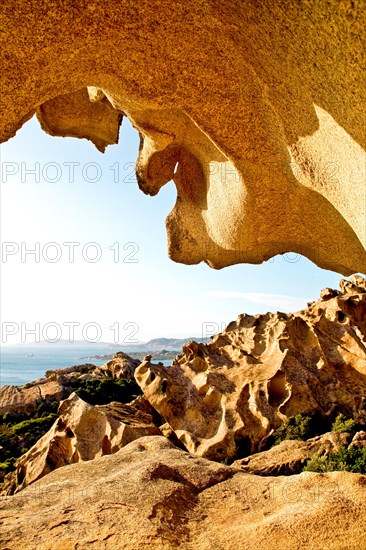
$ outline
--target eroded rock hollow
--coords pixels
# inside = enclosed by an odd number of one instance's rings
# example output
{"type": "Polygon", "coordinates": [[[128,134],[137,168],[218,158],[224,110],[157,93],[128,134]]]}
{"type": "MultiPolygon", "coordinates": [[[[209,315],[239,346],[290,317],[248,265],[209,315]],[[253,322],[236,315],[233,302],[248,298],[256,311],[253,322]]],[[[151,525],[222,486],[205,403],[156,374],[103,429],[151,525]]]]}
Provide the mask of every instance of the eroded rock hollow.
{"type": "Polygon", "coordinates": [[[319,300],[309,304],[308,308],[293,314],[271,313],[253,316],[244,314],[206,344],[190,342],[183,347],[183,353],[175,358],[171,367],[153,364],[146,360],[135,370],[135,378],[151,404],[169,424],[179,439],[191,453],[216,460],[247,455],[258,451],[273,430],[288,418],[299,413],[311,414],[319,413],[326,418],[338,411],[352,417],[366,412],[366,282],[361,276],[353,276],[350,281],[341,280],[341,291],[324,289],[319,300]]]}
{"type": "Polygon", "coordinates": [[[9,139],[36,112],[43,129],[51,134],[90,138],[99,150],[118,140],[118,129],[124,113],[141,134],[141,146],[136,168],[140,189],[154,196],[167,181],[174,179],[178,194],[176,205],[166,220],[170,254],[173,260],[190,264],[205,261],[215,269],[239,262],[259,263],[279,253],[290,251],[301,253],[320,266],[346,274],[366,271],[365,131],[362,58],[366,26],[365,5],[361,0],[292,2],[188,0],[184,2],[162,0],[158,2],[121,0],[60,2],[17,1],[5,0],[2,5],[0,141],[9,139]]]}

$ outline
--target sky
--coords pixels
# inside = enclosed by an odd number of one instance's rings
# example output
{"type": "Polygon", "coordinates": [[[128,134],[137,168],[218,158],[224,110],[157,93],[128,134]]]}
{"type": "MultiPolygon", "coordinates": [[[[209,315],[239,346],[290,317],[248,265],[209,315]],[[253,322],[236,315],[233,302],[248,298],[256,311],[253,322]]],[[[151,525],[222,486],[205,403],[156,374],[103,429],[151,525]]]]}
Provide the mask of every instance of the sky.
{"type": "Polygon", "coordinates": [[[134,171],[139,142],[138,134],[127,119],[123,120],[118,144],[109,146],[103,155],[87,140],[51,137],[42,131],[35,117],[20,129],[14,138],[1,145],[1,286],[0,293],[1,345],[24,343],[40,340],[54,342],[60,339],[134,344],[158,337],[207,337],[221,330],[241,313],[255,314],[270,311],[295,311],[307,306],[306,302],[317,298],[322,287],[338,288],[341,275],[320,268],[305,258],[293,253],[275,257],[260,265],[241,264],[216,271],[202,263],[194,266],[179,265],[168,258],[165,219],[176,201],[176,190],[173,181],[164,186],[156,197],[145,196],[137,187],[134,171]]]}

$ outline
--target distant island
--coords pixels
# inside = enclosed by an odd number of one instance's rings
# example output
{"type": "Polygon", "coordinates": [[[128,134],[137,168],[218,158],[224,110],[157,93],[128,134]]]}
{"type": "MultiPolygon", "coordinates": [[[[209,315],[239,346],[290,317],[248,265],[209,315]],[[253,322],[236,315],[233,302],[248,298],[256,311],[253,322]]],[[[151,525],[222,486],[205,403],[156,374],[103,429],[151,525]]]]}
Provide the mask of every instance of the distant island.
{"type": "MultiPolygon", "coordinates": [[[[163,349],[158,351],[150,350],[145,350],[137,352],[129,352],[129,356],[135,359],[143,360],[146,355],[151,355],[152,360],[172,360],[181,352],[178,350],[167,350],[163,349]]],[[[79,360],[103,360],[107,361],[112,360],[115,354],[111,353],[112,354],[100,354],[89,356],[84,357],[80,357],[79,360]]],[[[119,346],[119,350],[121,351],[122,346],[119,346]]]]}
{"type": "MultiPolygon", "coordinates": [[[[141,360],[147,355],[151,355],[153,360],[173,360],[180,352],[183,345],[192,340],[199,343],[205,342],[207,340],[202,338],[189,337],[184,339],[170,338],[160,338],[152,339],[145,343],[137,344],[130,346],[115,344],[110,344],[106,346],[108,348],[128,353],[132,357],[141,360]]],[[[110,354],[99,354],[78,358],[81,360],[112,360],[114,353],[110,354]]]]}
{"type": "MultiPolygon", "coordinates": [[[[175,338],[158,338],[152,339],[145,343],[140,343],[128,346],[123,345],[119,344],[108,344],[107,348],[115,349],[117,348],[122,351],[126,351],[130,350],[134,348],[138,352],[142,351],[146,352],[168,351],[172,351],[181,350],[182,346],[188,342],[192,340],[199,343],[203,343],[207,341],[207,338],[197,337],[189,337],[181,339],[175,338]]],[[[176,352],[179,353],[180,351],[176,352]]]]}
{"type": "MultiPolygon", "coordinates": [[[[33,342],[18,344],[14,344],[17,345],[32,348],[54,347],[77,346],[83,346],[88,345],[95,347],[121,351],[131,354],[136,353],[140,357],[142,352],[144,355],[151,354],[156,355],[156,352],[162,353],[169,352],[174,352],[173,357],[180,352],[183,345],[192,340],[198,343],[204,343],[208,341],[208,338],[197,337],[191,336],[193,337],[181,338],[168,338],[164,337],[152,339],[147,342],[133,343],[126,345],[126,343],[96,342],[86,342],[82,340],[74,340],[73,342],[62,339],[55,342],[50,342],[43,340],[39,342],[33,342]]],[[[96,355],[92,358],[101,358],[99,359],[109,358],[109,354],[104,355],[96,355]]],[[[163,359],[168,358],[164,356],[163,359]]]]}

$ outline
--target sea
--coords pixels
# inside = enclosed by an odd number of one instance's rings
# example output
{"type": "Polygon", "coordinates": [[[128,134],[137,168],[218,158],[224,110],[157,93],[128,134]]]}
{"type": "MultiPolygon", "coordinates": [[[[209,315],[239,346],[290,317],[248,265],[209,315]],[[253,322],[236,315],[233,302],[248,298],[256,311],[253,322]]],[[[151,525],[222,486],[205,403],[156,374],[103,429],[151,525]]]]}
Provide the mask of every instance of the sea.
{"type": "MultiPolygon", "coordinates": [[[[105,363],[108,359],[90,359],[91,356],[112,354],[116,353],[118,349],[112,350],[106,346],[95,344],[90,345],[84,344],[81,345],[77,344],[50,346],[20,344],[12,346],[10,345],[1,347],[0,356],[0,386],[9,385],[21,385],[45,376],[46,371],[51,370],[89,363],[99,366],[105,363]]],[[[163,365],[170,365],[172,360],[162,360],[163,365]]],[[[133,352],[140,351],[134,347],[133,352]]],[[[123,351],[128,352],[124,347],[123,351]]]]}

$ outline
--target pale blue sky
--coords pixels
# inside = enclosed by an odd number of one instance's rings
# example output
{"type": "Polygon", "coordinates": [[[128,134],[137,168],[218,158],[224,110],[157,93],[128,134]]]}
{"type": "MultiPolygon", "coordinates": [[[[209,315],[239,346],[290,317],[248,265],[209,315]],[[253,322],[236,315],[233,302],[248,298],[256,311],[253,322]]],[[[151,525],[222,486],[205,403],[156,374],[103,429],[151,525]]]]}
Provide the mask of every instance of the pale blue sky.
{"type": "MultiPolygon", "coordinates": [[[[56,323],[63,329],[63,337],[68,337],[68,323],[75,323],[75,338],[81,338],[86,323],[98,323],[101,328],[101,338],[105,341],[114,341],[119,328],[119,341],[128,341],[128,335],[141,342],[159,336],[180,337],[205,335],[215,327],[220,328],[244,312],[253,314],[268,311],[295,311],[305,306],[307,301],[317,298],[321,289],[326,286],[337,288],[340,276],[336,273],[320,269],[303,257],[294,255],[278,256],[261,265],[238,265],[216,271],[203,264],[191,266],[177,264],[168,259],[164,221],[175,202],[176,192],[172,182],[165,186],[156,197],[146,197],[138,189],[133,170],[139,143],[138,134],[124,118],[118,145],[108,147],[104,156],[87,140],[50,137],[41,130],[36,119],[32,119],[8,142],[0,146],[3,175],[1,189],[1,237],[4,245],[1,264],[1,320],[20,330],[6,342],[19,342],[21,332],[39,322],[40,331],[48,323],[56,323]],[[21,252],[34,247],[39,242],[40,262],[28,253],[22,261],[21,252]],[[39,181],[25,171],[34,167],[39,162],[39,181]],[[74,263],[69,262],[71,246],[64,242],[80,243],[74,250],[74,263]],[[70,181],[71,163],[81,163],[74,166],[74,182],[70,181]],[[95,264],[90,261],[98,251],[103,255],[95,264]],[[61,253],[60,261],[46,261],[61,253]],[[84,246],[91,242],[97,243],[99,248],[84,246]],[[117,251],[118,242],[120,261],[115,262],[117,251]],[[58,247],[46,244],[56,242],[58,247]]],[[[90,339],[98,336],[92,325],[87,334],[90,339]]],[[[57,338],[57,329],[50,327],[48,336],[57,338]]]]}

